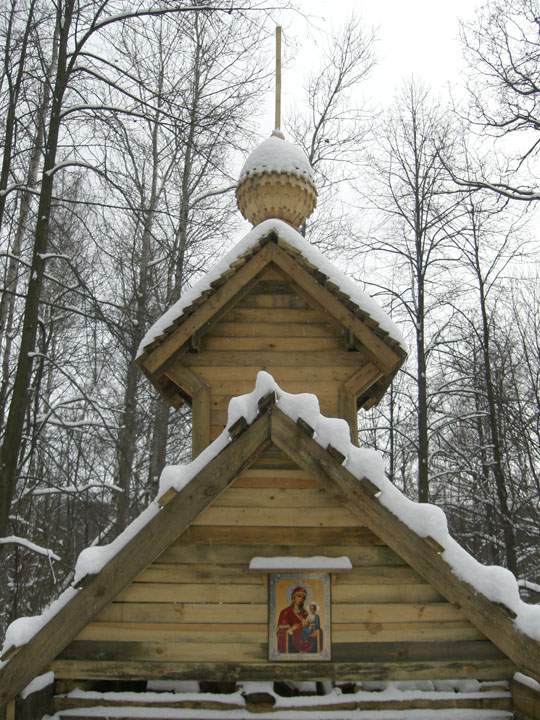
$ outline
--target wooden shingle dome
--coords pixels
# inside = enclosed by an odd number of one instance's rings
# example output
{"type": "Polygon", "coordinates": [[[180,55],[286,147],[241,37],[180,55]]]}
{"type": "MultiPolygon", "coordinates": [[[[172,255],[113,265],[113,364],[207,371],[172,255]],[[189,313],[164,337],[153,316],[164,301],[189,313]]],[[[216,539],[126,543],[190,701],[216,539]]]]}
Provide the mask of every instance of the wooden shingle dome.
{"type": "Polygon", "coordinates": [[[308,158],[300,148],[286,141],[280,131],[274,130],[271,136],[257,147],[248,157],[241,172],[236,194],[238,206],[243,216],[254,225],[271,218],[277,218],[283,220],[296,228],[300,227],[312,213],[316,206],[317,194],[312,170],[308,158]]]}

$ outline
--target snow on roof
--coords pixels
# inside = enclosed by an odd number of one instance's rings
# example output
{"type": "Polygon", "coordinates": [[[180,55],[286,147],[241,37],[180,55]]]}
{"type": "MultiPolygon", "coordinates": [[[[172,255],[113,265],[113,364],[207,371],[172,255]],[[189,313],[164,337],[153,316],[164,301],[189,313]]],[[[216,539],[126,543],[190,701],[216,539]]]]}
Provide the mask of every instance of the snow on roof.
{"type": "MultiPolygon", "coordinates": [[[[259,414],[258,401],[272,391],[276,393],[276,406],[294,422],[301,418],[314,429],[313,439],[324,449],[331,445],[345,457],[343,465],[354,476],[360,480],[367,478],[379,488],[377,498],[387,509],[421,537],[432,537],[443,548],[442,557],[451,568],[454,574],[493,602],[503,604],[515,613],[515,627],[535,641],[540,641],[540,606],[530,605],[521,600],[515,576],[507,569],[497,566],[485,566],[475,559],[450,536],[444,512],[435,505],[411,501],[385,477],[383,458],[377,451],[357,447],[351,443],[349,424],[343,419],[326,417],[321,414],[317,397],[309,393],[293,394],[283,391],[268,372],[259,371],[254,390],[247,394],[232,398],[229,404],[226,427],[218,437],[189,464],[166,466],[161,474],[158,496],[110,545],[88,548],[80,554],[76,565],[75,582],[87,574],[97,574],[161,509],[157,501],[170,488],[180,491],[215,457],[232,441],[227,429],[243,416],[250,425],[259,414]]],[[[19,618],[7,628],[2,655],[10,648],[25,645],[80,590],[71,586],[39,616],[19,618]]]]}
{"type": "Polygon", "coordinates": [[[274,130],[271,136],[265,140],[252,151],[246,160],[240,174],[239,183],[249,176],[253,176],[268,172],[290,173],[308,179],[314,184],[314,173],[307,156],[301,148],[285,140],[283,135],[279,130],[274,130]]]}
{"type": "Polygon", "coordinates": [[[285,556],[275,556],[273,557],[255,557],[250,560],[249,567],[250,570],[268,571],[279,570],[283,571],[288,570],[310,570],[317,569],[331,571],[348,570],[352,570],[352,564],[349,557],[345,556],[334,557],[318,556],[305,557],[285,556]]]}
{"type": "Polygon", "coordinates": [[[137,357],[141,356],[147,347],[158,338],[179,319],[187,308],[206,291],[210,290],[213,283],[228,270],[232,263],[242,255],[256,246],[261,239],[273,232],[282,240],[300,252],[304,258],[317,267],[323,273],[362,310],[379,324],[381,328],[407,352],[407,346],[400,331],[372,297],[360,289],[359,285],[337,268],[299,233],[284,221],[277,219],[268,219],[258,225],[248,233],[207,273],[157,320],[147,331],[138,348],[137,357]]]}

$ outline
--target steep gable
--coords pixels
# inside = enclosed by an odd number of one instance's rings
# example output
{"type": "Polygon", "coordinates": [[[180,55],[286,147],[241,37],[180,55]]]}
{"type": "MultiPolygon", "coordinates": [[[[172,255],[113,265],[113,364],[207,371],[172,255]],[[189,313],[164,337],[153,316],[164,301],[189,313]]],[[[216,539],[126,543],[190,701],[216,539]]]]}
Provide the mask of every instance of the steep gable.
{"type": "MultiPolygon", "coordinates": [[[[33,630],[0,672],[0,699],[3,703],[51,664],[64,677],[151,677],[279,677],[284,667],[267,661],[260,627],[249,629],[242,642],[232,642],[237,628],[203,630],[203,624],[260,625],[265,623],[261,587],[247,571],[248,560],[256,554],[301,555],[319,552],[324,555],[349,555],[354,567],[348,580],[334,580],[336,640],[331,662],[289,664],[287,672],[299,677],[457,677],[509,677],[515,666],[534,677],[540,665],[538,609],[520,602],[515,581],[504,569],[484,568],[470,557],[447,534],[443,516],[432,507],[410,502],[385,480],[374,454],[351,446],[345,422],[321,417],[314,395],[288,396],[266,373],[259,374],[256,391],[231,402],[227,430],[189,466],[164,470],[159,506],[154,503],[111,547],[83,552],[79,566],[79,582],[41,622],[34,618],[33,630]],[[196,602],[211,583],[221,595],[218,603],[196,602]],[[197,633],[231,632],[220,637],[222,642],[200,643],[197,633]],[[268,460],[288,458],[276,484],[276,467],[263,467],[268,460]],[[298,515],[299,491],[307,491],[305,506],[298,515]],[[123,635],[124,640],[101,639],[109,632],[123,635]]],[[[20,632],[7,631],[9,645],[20,632]]]]}
{"type": "Polygon", "coordinates": [[[176,405],[183,399],[192,401],[201,437],[194,449],[196,455],[215,434],[209,427],[216,424],[209,416],[212,395],[233,397],[242,391],[224,367],[249,368],[246,373],[264,368],[273,371],[285,388],[290,380],[281,368],[325,367],[342,368],[349,373],[331,393],[333,400],[328,403],[322,393],[325,410],[354,424],[358,407],[369,407],[378,401],[406,356],[401,336],[386,316],[368,295],[362,292],[290,227],[277,220],[264,222],[245,237],[231,252],[149,330],[140,347],[138,364],[155,385],[176,405]],[[217,380],[227,385],[226,392],[213,389],[214,378],[199,370],[206,367],[223,368],[217,380]]]}

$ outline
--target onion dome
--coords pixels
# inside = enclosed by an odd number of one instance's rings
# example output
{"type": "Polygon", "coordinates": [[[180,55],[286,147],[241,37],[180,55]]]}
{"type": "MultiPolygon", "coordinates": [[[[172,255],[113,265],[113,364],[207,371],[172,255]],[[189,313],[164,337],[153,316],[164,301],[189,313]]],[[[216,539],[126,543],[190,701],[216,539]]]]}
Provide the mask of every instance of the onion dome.
{"type": "Polygon", "coordinates": [[[274,130],[271,136],[260,144],[248,157],[242,169],[236,191],[237,204],[243,216],[254,225],[271,218],[282,219],[296,228],[300,227],[315,209],[317,196],[313,170],[305,153],[292,143],[285,141],[283,134],[278,130],[274,130]]]}

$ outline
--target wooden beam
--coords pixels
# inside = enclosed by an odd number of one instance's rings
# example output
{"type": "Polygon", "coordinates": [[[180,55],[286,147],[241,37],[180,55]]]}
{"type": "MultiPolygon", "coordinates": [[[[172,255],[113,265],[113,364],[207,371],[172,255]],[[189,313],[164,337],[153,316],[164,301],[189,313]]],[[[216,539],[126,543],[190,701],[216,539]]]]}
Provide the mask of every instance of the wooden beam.
{"type": "Polygon", "coordinates": [[[101,571],[88,582],[34,637],[31,642],[24,646],[0,672],[0,706],[15,696],[60,653],[95,615],[129,584],[132,579],[169,547],[191,523],[195,517],[226,489],[229,483],[269,445],[270,420],[267,414],[254,421],[250,428],[207,464],[195,478],[189,483],[138,532],[101,571]]]}
{"type": "Polygon", "coordinates": [[[256,277],[261,270],[270,262],[273,244],[269,243],[263,247],[223,285],[214,292],[190,315],[151,352],[147,355],[143,355],[138,362],[150,375],[155,374],[163,364],[167,362],[171,355],[182,347],[194,333],[200,330],[203,325],[208,322],[252,280],[256,277]]]}
{"type": "Polygon", "coordinates": [[[315,303],[320,309],[328,313],[345,328],[349,329],[357,339],[361,342],[371,361],[385,373],[390,373],[402,364],[403,359],[395,352],[362,321],[358,318],[339,300],[331,292],[321,285],[297,262],[280,247],[273,245],[271,247],[272,259],[290,278],[293,285],[307,293],[311,301],[315,303]]]}
{"type": "Polygon", "coordinates": [[[414,680],[439,678],[510,679],[516,667],[508,660],[488,660],[479,661],[399,662],[374,663],[368,662],[300,662],[274,663],[270,662],[240,663],[234,661],[215,663],[188,662],[100,661],[79,661],[61,660],[53,662],[52,667],[57,678],[104,679],[136,679],[145,680],[165,677],[171,680],[200,679],[219,681],[295,679],[302,680],[320,680],[324,679],[341,680],[414,680]]]}
{"type": "Polygon", "coordinates": [[[518,713],[517,717],[521,717],[530,718],[530,720],[540,720],[540,690],[536,690],[514,678],[511,683],[511,690],[514,710],[518,713]]]}
{"type": "Polygon", "coordinates": [[[381,504],[377,497],[366,491],[361,483],[283,413],[275,407],[272,414],[271,433],[272,441],[304,469],[318,478],[325,489],[331,493],[345,494],[348,498],[348,508],[358,516],[365,525],[375,533],[404,560],[451,602],[462,608],[468,619],[517,665],[523,668],[526,673],[538,678],[540,663],[540,644],[520,632],[502,609],[456,576],[438,551],[430,543],[426,542],[381,504]]]}
{"type": "Polygon", "coordinates": [[[192,458],[197,457],[210,442],[210,390],[208,384],[192,369],[183,365],[179,359],[163,374],[173,383],[192,398],[192,458]]]}

